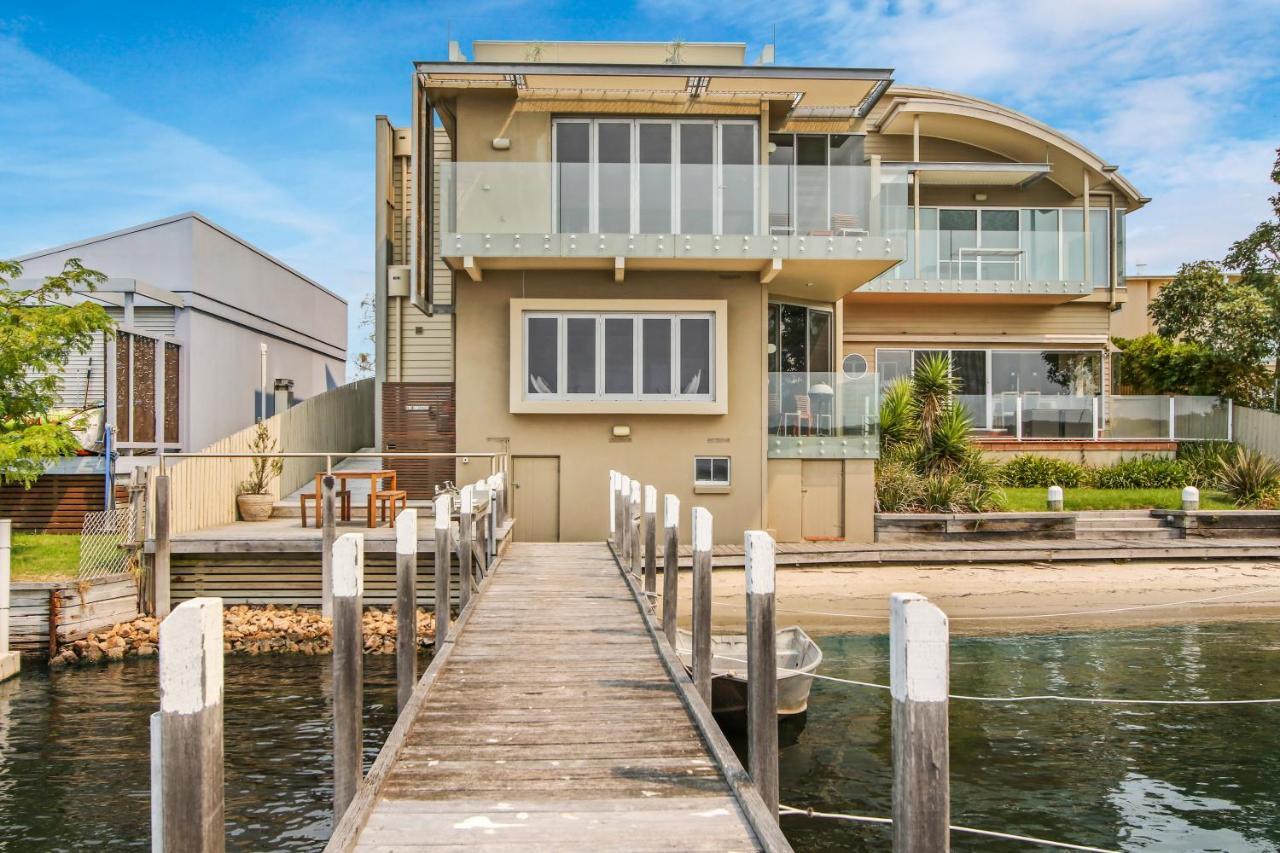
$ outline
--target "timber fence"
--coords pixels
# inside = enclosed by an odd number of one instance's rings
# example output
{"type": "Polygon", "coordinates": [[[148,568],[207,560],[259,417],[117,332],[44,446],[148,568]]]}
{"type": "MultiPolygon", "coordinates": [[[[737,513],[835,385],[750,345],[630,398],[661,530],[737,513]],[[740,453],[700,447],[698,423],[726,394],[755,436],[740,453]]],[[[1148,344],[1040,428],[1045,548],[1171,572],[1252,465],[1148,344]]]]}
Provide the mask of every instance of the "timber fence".
{"type": "MultiPolygon", "coordinates": [[[[775,816],[799,816],[891,826],[893,851],[949,850],[953,833],[1024,842],[1057,849],[1111,853],[1105,848],[952,824],[950,818],[949,754],[949,702],[954,701],[1004,704],[1034,702],[1079,703],[1118,706],[1223,706],[1280,704],[1280,698],[1180,699],[1047,695],[979,696],[950,693],[949,618],[923,595],[895,592],[889,597],[890,675],[889,684],[860,681],[778,666],[774,641],[776,611],[884,619],[882,614],[798,610],[775,605],[774,541],[763,531],[744,532],[747,642],[744,659],[712,652],[711,611],[714,606],[744,606],[712,597],[712,516],[704,507],[693,507],[690,513],[692,536],[692,632],[689,667],[698,698],[711,710],[713,663],[744,663],[747,673],[747,734],[749,775],[775,816]],[[870,816],[825,812],[779,802],[776,680],[779,674],[817,679],[853,688],[888,692],[892,704],[892,816],[870,816]]],[[[679,503],[674,496],[666,495],[663,592],[656,590],[656,490],[626,475],[610,471],[609,541],[622,567],[652,610],[661,599],[663,630],[674,647],[679,600],[675,555],[679,545],[679,503]]],[[[1083,614],[1218,601],[1276,589],[1272,587],[1177,602],[1077,612],[1083,614]]],[[[1031,619],[1072,615],[1057,613],[1010,616],[1031,619]]]]}
{"type": "Polygon", "coordinates": [[[1280,459],[1280,414],[1241,406],[1237,406],[1234,411],[1234,440],[1240,444],[1258,451],[1276,459],[1280,459]]]}

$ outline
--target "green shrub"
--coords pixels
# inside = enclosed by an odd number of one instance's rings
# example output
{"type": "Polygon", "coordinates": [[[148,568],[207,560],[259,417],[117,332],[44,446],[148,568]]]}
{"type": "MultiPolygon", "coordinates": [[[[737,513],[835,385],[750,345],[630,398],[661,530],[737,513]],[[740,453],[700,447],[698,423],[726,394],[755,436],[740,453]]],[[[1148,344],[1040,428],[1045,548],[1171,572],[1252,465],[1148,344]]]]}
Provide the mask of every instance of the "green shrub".
{"type": "Polygon", "coordinates": [[[1178,445],[1177,458],[1187,467],[1190,478],[1189,483],[1201,489],[1216,488],[1224,465],[1235,453],[1236,446],[1233,442],[1219,441],[1184,441],[1178,445]]]}
{"type": "Polygon", "coordinates": [[[924,488],[924,480],[909,462],[899,460],[883,459],[876,464],[876,509],[880,512],[907,512],[918,511],[923,506],[924,488]]]}
{"type": "Polygon", "coordinates": [[[948,401],[939,412],[934,427],[927,436],[921,431],[922,451],[919,462],[929,471],[940,473],[952,472],[962,467],[966,460],[975,453],[970,436],[972,418],[964,407],[952,401],[948,401]]]}
{"type": "Polygon", "coordinates": [[[885,390],[881,398],[879,413],[879,428],[882,446],[885,450],[914,441],[917,434],[915,400],[911,381],[904,377],[893,382],[885,390]]]}
{"type": "Polygon", "coordinates": [[[965,511],[968,507],[968,484],[956,474],[935,474],[925,478],[924,483],[923,498],[924,510],[928,512],[939,512],[944,513],[965,511]]]}
{"type": "Polygon", "coordinates": [[[1225,462],[1219,476],[1219,484],[1224,492],[1240,507],[1262,505],[1265,509],[1274,506],[1280,496],[1280,463],[1256,450],[1238,446],[1225,462]]]}
{"type": "Polygon", "coordinates": [[[1006,486],[1019,488],[1058,486],[1065,488],[1078,488],[1089,480],[1089,471],[1085,466],[1066,460],[1028,453],[1024,453],[1014,457],[999,468],[1000,482],[1006,486]]]}
{"type": "Polygon", "coordinates": [[[1103,467],[1092,470],[1087,485],[1101,489],[1182,488],[1191,482],[1190,466],[1179,460],[1152,456],[1144,456],[1125,460],[1103,467]]]}

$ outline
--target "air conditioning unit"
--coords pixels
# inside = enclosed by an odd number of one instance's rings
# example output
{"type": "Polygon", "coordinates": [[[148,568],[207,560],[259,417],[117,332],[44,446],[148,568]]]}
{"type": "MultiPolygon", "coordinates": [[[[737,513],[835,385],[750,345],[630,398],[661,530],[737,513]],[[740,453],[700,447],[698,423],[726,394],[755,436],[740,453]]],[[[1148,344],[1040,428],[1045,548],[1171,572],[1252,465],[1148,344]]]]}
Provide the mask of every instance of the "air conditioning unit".
{"type": "Polygon", "coordinates": [[[387,295],[394,297],[410,297],[412,280],[411,267],[407,265],[392,265],[387,268],[387,295]]]}

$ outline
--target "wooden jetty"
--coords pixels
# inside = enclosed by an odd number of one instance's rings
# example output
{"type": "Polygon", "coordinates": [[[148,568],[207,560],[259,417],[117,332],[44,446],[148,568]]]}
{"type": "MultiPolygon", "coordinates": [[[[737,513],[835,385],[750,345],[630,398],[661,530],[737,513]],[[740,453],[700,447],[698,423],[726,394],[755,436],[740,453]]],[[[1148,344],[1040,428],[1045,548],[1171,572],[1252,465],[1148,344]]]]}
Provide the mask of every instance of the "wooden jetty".
{"type": "Polygon", "coordinates": [[[423,677],[330,841],[328,850],[398,850],[436,848],[555,850],[790,850],[778,826],[703,704],[654,619],[636,582],[622,571],[606,544],[512,544],[472,599],[423,677]]]}

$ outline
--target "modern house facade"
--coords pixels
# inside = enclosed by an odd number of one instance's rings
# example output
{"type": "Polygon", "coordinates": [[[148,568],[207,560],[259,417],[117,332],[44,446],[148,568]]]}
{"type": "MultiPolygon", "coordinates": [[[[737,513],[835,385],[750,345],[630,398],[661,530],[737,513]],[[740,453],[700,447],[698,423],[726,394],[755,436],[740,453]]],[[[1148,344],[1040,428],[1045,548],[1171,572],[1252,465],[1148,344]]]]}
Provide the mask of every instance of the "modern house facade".
{"type": "Polygon", "coordinates": [[[164,448],[168,451],[198,450],[274,412],[276,408],[345,383],[347,304],[341,297],[195,212],[172,217],[17,257],[25,279],[34,281],[61,271],[66,259],[77,258],[109,279],[94,292],[78,293],[73,298],[101,303],[116,322],[116,333],[98,337],[90,351],[69,360],[60,376],[60,406],[67,410],[88,412],[113,428],[120,469],[126,471],[164,448]]]}
{"type": "MultiPolygon", "coordinates": [[[[416,64],[410,127],[378,119],[377,299],[380,436],[387,449],[503,450],[512,454],[513,509],[526,539],[599,539],[603,513],[576,511],[607,500],[607,470],[622,469],[713,512],[726,532],[762,526],[782,539],[872,540],[878,391],[928,352],[947,352],[980,439],[1098,442],[1107,432],[1107,346],[1113,314],[1124,302],[1124,218],[1147,201],[1113,166],[1061,133],[1014,111],[966,96],[894,83],[890,69],[780,67],[771,63],[771,48],[753,65],[741,44],[476,42],[470,58],[451,45],[451,61],[416,64]]],[[[465,461],[457,471],[422,471],[421,489],[443,477],[476,478],[465,461]]]]}

